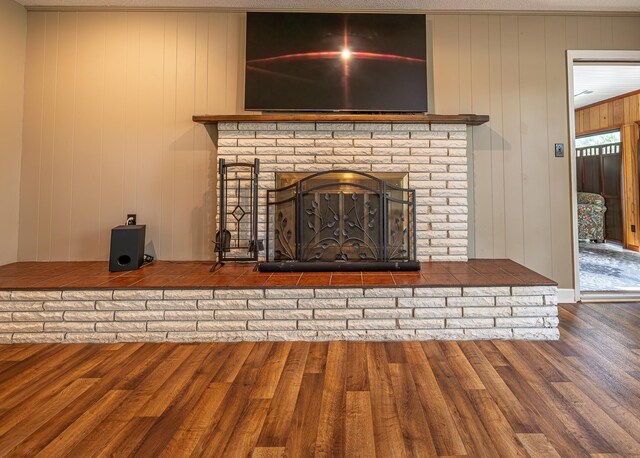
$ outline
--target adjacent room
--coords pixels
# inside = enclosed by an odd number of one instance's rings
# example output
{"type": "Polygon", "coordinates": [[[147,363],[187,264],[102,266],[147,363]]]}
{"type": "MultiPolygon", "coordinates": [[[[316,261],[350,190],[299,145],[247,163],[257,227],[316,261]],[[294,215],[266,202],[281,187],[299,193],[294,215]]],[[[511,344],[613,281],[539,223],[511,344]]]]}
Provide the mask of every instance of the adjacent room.
{"type": "Polygon", "coordinates": [[[391,3],[362,0],[0,0],[0,442],[0,456],[449,457],[640,456],[640,284],[639,241],[640,3],[632,0],[491,0],[399,0],[391,3]]]}
{"type": "Polygon", "coordinates": [[[580,282],[580,290],[584,293],[616,293],[626,295],[640,292],[640,249],[636,233],[638,226],[638,208],[640,196],[638,183],[640,176],[637,172],[640,90],[640,65],[626,63],[614,64],[591,62],[574,66],[574,82],[576,169],[580,282]]]}

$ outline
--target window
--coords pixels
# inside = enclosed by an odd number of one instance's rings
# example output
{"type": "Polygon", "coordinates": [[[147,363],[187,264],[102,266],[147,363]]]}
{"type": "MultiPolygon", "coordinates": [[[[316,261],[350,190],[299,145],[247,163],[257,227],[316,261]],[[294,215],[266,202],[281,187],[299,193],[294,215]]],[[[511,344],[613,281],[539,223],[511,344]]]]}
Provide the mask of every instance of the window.
{"type": "Polygon", "coordinates": [[[621,135],[619,130],[618,130],[594,134],[583,136],[576,138],[575,147],[578,148],[582,148],[592,146],[596,146],[608,144],[621,142],[621,135]]]}

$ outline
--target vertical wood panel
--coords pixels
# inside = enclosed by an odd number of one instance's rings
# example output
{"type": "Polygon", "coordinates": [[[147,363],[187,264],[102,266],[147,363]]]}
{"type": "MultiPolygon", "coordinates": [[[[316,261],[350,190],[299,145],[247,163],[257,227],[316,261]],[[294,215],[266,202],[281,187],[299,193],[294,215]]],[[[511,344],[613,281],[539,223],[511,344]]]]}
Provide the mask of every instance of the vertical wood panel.
{"type": "MultiPolygon", "coordinates": [[[[211,113],[224,113],[226,109],[226,66],[220,65],[220,62],[226,62],[228,33],[228,23],[226,15],[216,14],[210,14],[209,19],[208,71],[207,106],[211,113]]],[[[211,140],[208,144],[209,150],[208,180],[209,212],[208,220],[209,240],[213,240],[216,231],[217,197],[214,182],[216,175],[217,156],[214,144],[211,140]]],[[[212,131],[214,127],[208,126],[207,130],[212,131]]]]}
{"type": "Polygon", "coordinates": [[[612,17],[612,49],[631,50],[637,50],[640,46],[640,28],[638,25],[638,17],[612,17]]]}
{"type": "Polygon", "coordinates": [[[47,12],[46,17],[42,74],[41,96],[42,98],[39,102],[42,112],[39,150],[38,181],[36,187],[26,192],[38,192],[37,209],[38,209],[37,218],[38,226],[37,242],[34,246],[37,259],[48,259],[51,248],[51,230],[52,198],[54,144],[56,135],[55,128],[55,113],[57,97],[56,86],[57,82],[58,26],[59,15],[55,12],[47,12]]]}
{"type": "MultiPolygon", "coordinates": [[[[473,106],[472,85],[473,79],[472,54],[471,43],[472,45],[471,20],[470,15],[460,15],[458,18],[458,53],[457,51],[459,72],[458,82],[459,102],[458,113],[473,112],[473,106]]],[[[468,129],[468,144],[467,148],[468,168],[468,199],[469,203],[468,218],[468,234],[472,235],[469,237],[468,256],[476,258],[475,232],[476,215],[475,192],[478,188],[475,184],[475,157],[472,151],[472,146],[476,143],[474,139],[475,129],[468,129]]]]}
{"type": "Polygon", "coordinates": [[[458,16],[452,15],[443,15],[433,17],[433,37],[434,47],[433,51],[434,91],[434,106],[437,114],[455,114],[460,113],[460,91],[459,49],[458,16]]]}
{"type": "Polygon", "coordinates": [[[80,260],[96,260],[99,256],[99,231],[95,230],[100,226],[100,206],[96,205],[100,200],[102,186],[100,169],[102,152],[104,96],[105,13],[77,13],[77,61],[83,65],[76,65],[75,102],[75,116],[72,157],[72,188],[70,212],[70,258],[80,260]]]}
{"type": "Polygon", "coordinates": [[[458,35],[459,35],[458,41],[459,77],[459,85],[458,89],[460,94],[458,113],[469,113],[473,111],[472,100],[472,74],[473,70],[472,65],[472,40],[476,39],[471,35],[471,17],[468,15],[459,15],[458,35]]]}
{"type": "Polygon", "coordinates": [[[634,123],[624,125],[621,130],[623,145],[623,182],[625,218],[626,225],[625,232],[625,243],[628,247],[636,249],[640,248],[640,239],[638,231],[638,222],[640,222],[640,204],[639,200],[640,192],[640,187],[638,181],[638,125],[634,123]],[[636,232],[631,232],[630,225],[636,223],[636,232]]]}
{"type": "Polygon", "coordinates": [[[527,16],[518,18],[519,32],[520,75],[521,120],[522,166],[523,205],[525,210],[524,221],[525,264],[541,272],[551,272],[551,216],[549,210],[549,202],[548,141],[547,119],[548,115],[547,100],[541,95],[546,94],[546,67],[544,42],[544,17],[527,16]]]}
{"type": "MultiPolygon", "coordinates": [[[[624,121],[624,101],[620,99],[613,101],[613,120],[612,120],[614,125],[621,125],[624,121]]],[[[579,131],[577,127],[575,131],[579,131]]]]}
{"type": "MultiPolygon", "coordinates": [[[[193,204],[193,234],[191,258],[203,259],[207,257],[208,242],[212,237],[208,230],[208,224],[211,208],[211,199],[208,194],[209,188],[209,178],[208,169],[211,158],[208,146],[211,141],[205,129],[195,128],[195,138],[193,178],[194,185],[193,204]]],[[[207,13],[198,13],[196,21],[195,101],[194,106],[194,113],[203,113],[207,111],[208,70],[209,18],[207,13]]]]}
{"type": "Polygon", "coordinates": [[[561,284],[569,285],[573,282],[572,271],[572,257],[566,253],[566,248],[571,246],[571,218],[557,215],[571,215],[571,190],[569,178],[570,172],[570,155],[566,153],[564,158],[555,158],[553,153],[554,149],[554,143],[565,143],[565,151],[569,151],[567,134],[568,130],[568,106],[567,97],[566,60],[565,51],[568,46],[564,32],[566,25],[566,18],[559,16],[545,17],[546,74],[547,125],[548,133],[547,145],[542,153],[548,157],[549,190],[549,210],[551,217],[551,245],[550,254],[552,262],[552,277],[561,284]]]}
{"type": "MultiPolygon", "coordinates": [[[[138,158],[139,152],[140,97],[139,88],[141,83],[140,76],[140,45],[141,13],[128,13],[126,27],[126,61],[124,69],[125,75],[125,128],[123,132],[113,132],[124,136],[125,152],[122,163],[123,185],[123,206],[125,214],[130,213],[138,213],[137,190],[137,171],[140,166],[138,158]]],[[[144,206],[140,204],[140,209],[144,206]]]]}
{"type": "Polygon", "coordinates": [[[601,17],[600,20],[601,42],[600,45],[602,49],[612,49],[613,36],[613,32],[612,28],[613,26],[613,22],[611,17],[601,17]]]}
{"type": "MultiPolygon", "coordinates": [[[[35,99],[25,100],[24,88],[25,80],[26,58],[27,47],[39,53],[43,52],[42,32],[28,38],[27,23],[27,13],[23,6],[15,2],[0,2],[0,86],[0,183],[2,183],[2,194],[0,194],[0,254],[0,265],[16,261],[18,254],[20,215],[20,197],[21,187],[20,178],[23,144],[26,140],[23,129],[23,119],[25,111],[25,104],[29,104],[35,99]]],[[[36,72],[35,79],[43,78],[40,67],[36,72]]],[[[42,84],[35,92],[40,93],[42,84]]],[[[35,178],[35,172],[30,178],[35,178]]]]}
{"type": "Polygon", "coordinates": [[[505,188],[506,252],[507,257],[521,263],[525,261],[524,250],[524,218],[522,176],[522,166],[520,81],[518,19],[514,16],[503,16],[500,18],[502,69],[501,77],[502,83],[502,106],[504,149],[504,184],[505,188]]]}
{"type": "Polygon", "coordinates": [[[243,47],[244,40],[243,36],[244,28],[244,15],[241,13],[229,13],[227,16],[227,27],[228,38],[227,43],[226,66],[227,72],[226,76],[227,84],[227,90],[225,94],[226,106],[227,113],[237,113],[242,111],[244,105],[240,105],[238,96],[239,92],[244,92],[243,81],[239,81],[242,75],[241,68],[243,64],[244,55],[241,46],[243,47]]]}
{"type": "MultiPolygon", "coordinates": [[[[24,124],[20,192],[20,212],[19,221],[20,233],[18,247],[18,259],[38,259],[38,234],[41,230],[38,221],[38,213],[41,200],[39,195],[40,185],[40,160],[42,144],[45,140],[43,126],[45,120],[43,113],[45,108],[43,102],[45,81],[50,82],[45,79],[47,14],[43,13],[32,14],[28,23],[34,25],[27,27],[27,45],[26,52],[29,57],[26,62],[25,75],[25,89],[24,106],[24,118],[31,121],[24,124]]],[[[52,122],[49,115],[47,121],[52,122]]],[[[55,63],[55,59],[49,60],[55,63]]]]}
{"type": "Polygon", "coordinates": [[[491,164],[492,208],[493,220],[492,224],[493,238],[493,258],[506,258],[506,233],[504,179],[504,147],[502,83],[502,54],[500,17],[492,16],[489,19],[489,59],[490,70],[489,82],[490,106],[491,164]]]}
{"type": "Polygon", "coordinates": [[[580,49],[601,49],[601,22],[599,17],[591,16],[585,16],[581,17],[578,17],[578,45],[580,49]]]}
{"type": "MultiPolygon", "coordinates": [[[[493,225],[493,204],[492,189],[491,124],[473,128],[472,147],[473,154],[474,192],[475,207],[485,209],[485,211],[474,213],[475,257],[490,258],[494,256],[493,225]]],[[[471,112],[491,113],[489,54],[489,36],[488,17],[479,15],[470,17],[469,26],[469,33],[460,35],[473,37],[470,46],[470,63],[468,73],[471,77],[471,112]]]]}
{"type": "MultiPolygon", "coordinates": [[[[160,239],[161,203],[159,197],[161,193],[163,133],[163,116],[164,48],[158,45],[164,43],[165,23],[165,13],[144,14],[140,20],[139,48],[140,52],[140,71],[139,75],[140,83],[138,90],[139,104],[139,112],[138,116],[139,130],[137,145],[138,149],[138,163],[136,179],[136,195],[138,222],[146,225],[147,242],[156,245],[160,239]]],[[[193,204],[189,199],[182,204],[189,207],[193,204]]]]}
{"type": "Polygon", "coordinates": [[[174,231],[181,236],[173,238],[173,244],[174,256],[178,259],[190,259],[192,254],[193,226],[192,220],[194,187],[193,179],[194,167],[194,145],[195,125],[190,119],[190,115],[194,113],[195,86],[196,13],[178,13],[177,42],[176,109],[175,171],[174,206],[174,231]]]}
{"type": "Polygon", "coordinates": [[[101,190],[99,199],[100,211],[100,223],[99,230],[100,234],[99,259],[104,259],[108,256],[110,244],[110,231],[112,227],[123,223],[125,215],[124,202],[124,177],[123,168],[127,155],[125,138],[123,134],[126,130],[125,115],[126,62],[127,50],[127,20],[126,13],[106,14],[105,68],[104,77],[104,102],[102,128],[102,149],[100,173],[101,190]]]}
{"type": "Polygon", "coordinates": [[[162,172],[160,237],[156,248],[163,257],[169,259],[174,259],[173,243],[174,231],[174,203],[173,199],[175,188],[175,155],[176,147],[175,140],[176,136],[177,66],[177,45],[178,13],[166,14],[164,28],[164,53],[163,60],[164,64],[162,126],[163,145],[161,161],[162,172]]]}
{"type": "Polygon", "coordinates": [[[72,169],[75,127],[77,48],[77,13],[60,13],[59,20],[56,86],[56,99],[54,120],[55,136],[54,147],[52,153],[53,174],[51,198],[51,240],[50,259],[70,259],[71,217],[72,184],[73,176],[72,169]]]}

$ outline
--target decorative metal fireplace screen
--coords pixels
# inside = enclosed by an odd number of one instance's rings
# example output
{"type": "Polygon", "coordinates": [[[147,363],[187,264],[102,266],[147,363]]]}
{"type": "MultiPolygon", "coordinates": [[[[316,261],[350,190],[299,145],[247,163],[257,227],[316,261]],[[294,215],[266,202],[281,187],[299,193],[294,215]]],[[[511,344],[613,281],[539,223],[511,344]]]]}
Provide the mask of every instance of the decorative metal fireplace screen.
{"type": "Polygon", "coordinates": [[[337,170],[318,173],[305,177],[290,185],[267,191],[267,230],[266,263],[261,263],[260,270],[345,270],[412,269],[419,268],[416,258],[416,242],[415,191],[392,184],[369,174],[346,170],[337,170]]]}

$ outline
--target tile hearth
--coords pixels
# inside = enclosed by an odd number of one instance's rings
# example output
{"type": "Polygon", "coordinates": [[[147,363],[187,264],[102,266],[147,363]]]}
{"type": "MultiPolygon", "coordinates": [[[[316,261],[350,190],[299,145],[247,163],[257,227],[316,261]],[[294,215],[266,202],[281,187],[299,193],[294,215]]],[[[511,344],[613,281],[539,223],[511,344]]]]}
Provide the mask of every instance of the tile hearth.
{"type": "Polygon", "coordinates": [[[105,262],[75,263],[18,263],[0,267],[0,343],[46,342],[197,341],[280,340],[410,340],[433,339],[558,339],[557,290],[554,282],[510,260],[473,260],[466,262],[424,263],[421,272],[343,273],[257,273],[254,265],[227,264],[215,273],[208,272],[210,262],[157,262],[140,270],[119,274],[109,273],[105,262]]]}

